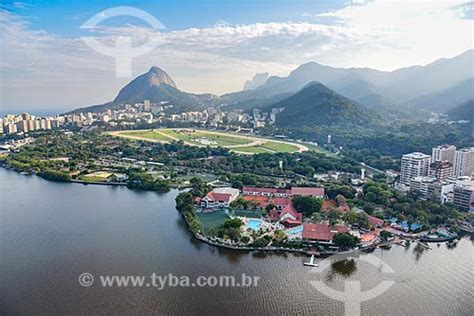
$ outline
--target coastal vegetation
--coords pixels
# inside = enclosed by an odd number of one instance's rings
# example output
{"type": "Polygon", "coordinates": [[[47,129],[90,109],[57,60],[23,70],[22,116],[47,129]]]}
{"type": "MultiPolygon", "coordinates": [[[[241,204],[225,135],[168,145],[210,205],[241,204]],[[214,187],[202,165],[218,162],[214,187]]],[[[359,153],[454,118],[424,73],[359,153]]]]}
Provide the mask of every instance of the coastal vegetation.
{"type": "Polygon", "coordinates": [[[38,175],[43,178],[47,180],[59,182],[68,182],[71,180],[71,176],[68,173],[60,171],[46,169],[39,172],[38,175]]]}

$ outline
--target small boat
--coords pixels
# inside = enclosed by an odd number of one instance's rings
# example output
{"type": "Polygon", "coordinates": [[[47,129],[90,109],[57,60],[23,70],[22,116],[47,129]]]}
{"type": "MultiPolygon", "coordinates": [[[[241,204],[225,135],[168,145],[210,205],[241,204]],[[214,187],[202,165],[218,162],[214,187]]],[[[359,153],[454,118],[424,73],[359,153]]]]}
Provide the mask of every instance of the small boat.
{"type": "Polygon", "coordinates": [[[425,242],[445,242],[453,240],[457,238],[459,236],[456,234],[451,234],[443,236],[435,235],[428,235],[420,237],[420,241],[425,242]]]}
{"type": "Polygon", "coordinates": [[[304,262],[304,264],[305,266],[318,267],[318,265],[319,264],[315,263],[315,257],[316,256],[312,255],[310,261],[308,262],[304,262]]]}

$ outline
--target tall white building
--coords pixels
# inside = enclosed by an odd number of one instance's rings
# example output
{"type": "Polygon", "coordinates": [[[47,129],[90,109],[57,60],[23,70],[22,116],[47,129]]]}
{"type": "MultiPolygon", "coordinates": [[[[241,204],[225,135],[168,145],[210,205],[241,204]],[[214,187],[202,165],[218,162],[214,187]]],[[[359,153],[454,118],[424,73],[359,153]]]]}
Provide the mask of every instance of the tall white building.
{"type": "Polygon", "coordinates": [[[447,161],[454,165],[455,159],[456,148],[455,146],[446,144],[447,145],[441,145],[432,149],[432,154],[431,161],[432,163],[440,161],[440,162],[447,161]]]}
{"type": "Polygon", "coordinates": [[[465,176],[470,176],[474,174],[474,147],[467,148],[461,149],[456,151],[455,155],[454,170],[454,174],[456,177],[465,176]]]}
{"type": "Polygon", "coordinates": [[[401,161],[401,178],[400,182],[405,185],[410,186],[410,180],[414,178],[414,177],[427,176],[429,175],[430,169],[431,156],[419,152],[416,152],[403,155],[401,161]]]}
{"type": "Polygon", "coordinates": [[[466,178],[462,178],[457,181],[454,186],[453,204],[463,211],[468,211],[474,208],[474,181],[467,177],[466,178]]]}

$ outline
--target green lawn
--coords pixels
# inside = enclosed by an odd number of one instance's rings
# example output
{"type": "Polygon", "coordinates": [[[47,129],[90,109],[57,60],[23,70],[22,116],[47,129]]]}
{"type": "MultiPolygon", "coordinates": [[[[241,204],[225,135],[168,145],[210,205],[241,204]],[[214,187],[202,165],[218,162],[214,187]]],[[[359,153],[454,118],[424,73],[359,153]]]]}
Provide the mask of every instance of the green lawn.
{"type": "Polygon", "coordinates": [[[274,151],[269,149],[264,148],[260,146],[246,146],[242,147],[235,147],[231,149],[234,151],[248,153],[256,154],[263,153],[274,153],[274,151]]]}
{"type": "Polygon", "coordinates": [[[269,141],[262,145],[261,146],[261,147],[272,150],[272,151],[281,152],[294,152],[298,151],[298,147],[294,145],[285,143],[281,143],[272,141],[269,141]]]}
{"type": "Polygon", "coordinates": [[[203,145],[203,144],[193,139],[200,138],[206,138],[212,141],[215,141],[217,146],[221,146],[223,147],[242,144],[243,145],[250,143],[253,140],[241,138],[226,134],[222,133],[216,134],[201,130],[194,130],[193,132],[175,131],[177,130],[166,129],[160,131],[165,134],[193,144],[199,145],[203,145]]]}
{"type": "Polygon", "coordinates": [[[173,139],[166,136],[161,133],[156,132],[151,130],[147,131],[135,131],[123,132],[120,134],[127,136],[141,137],[150,139],[155,140],[159,140],[167,142],[171,142],[174,140],[173,139]]]}

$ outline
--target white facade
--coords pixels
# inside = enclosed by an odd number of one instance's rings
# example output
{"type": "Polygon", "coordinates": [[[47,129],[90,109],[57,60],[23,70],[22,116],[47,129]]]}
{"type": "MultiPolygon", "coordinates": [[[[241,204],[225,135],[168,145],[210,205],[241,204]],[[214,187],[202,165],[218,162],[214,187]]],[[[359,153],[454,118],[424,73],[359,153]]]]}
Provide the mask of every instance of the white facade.
{"type": "Polygon", "coordinates": [[[402,156],[401,163],[401,183],[408,186],[410,185],[410,180],[416,177],[423,176],[428,176],[430,171],[431,156],[418,152],[413,152],[415,153],[406,154],[402,156]]]}
{"type": "Polygon", "coordinates": [[[456,151],[455,155],[454,170],[454,174],[456,177],[463,176],[470,176],[474,174],[474,147],[466,148],[456,151]]]}
{"type": "Polygon", "coordinates": [[[456,149],[456,147],[451,145],[441,145],[432,149],[432,153],[431,162],[433,163],[439,161],[447,161],[454,165],[456,149]]]}
{"type": "Polygon", "coordinates": [[[455,206],[464,211],[471,211],[474,207],[474,181],[466,177],[466,179],[461,179],[457,181],[454,186],[453,202],[455,206]]]}

